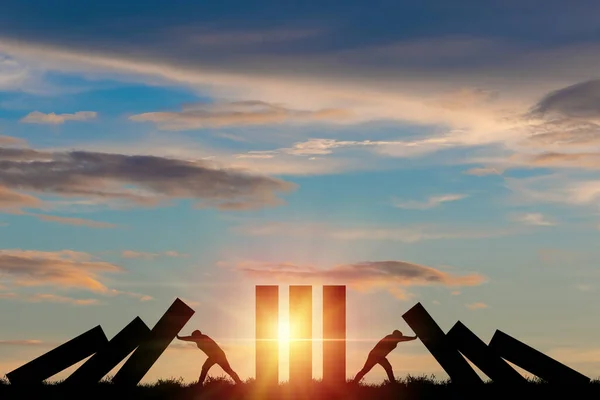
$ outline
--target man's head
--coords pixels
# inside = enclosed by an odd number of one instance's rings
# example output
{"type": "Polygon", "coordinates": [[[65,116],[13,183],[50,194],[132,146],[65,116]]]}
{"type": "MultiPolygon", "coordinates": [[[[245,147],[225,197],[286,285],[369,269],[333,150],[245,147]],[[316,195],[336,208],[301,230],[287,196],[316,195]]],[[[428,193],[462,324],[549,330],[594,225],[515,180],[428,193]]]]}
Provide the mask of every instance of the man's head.
{"type": "Polygon", "coordinates": [[[198,337],[202,335],[202,332],[200,330],[196,330],[192,332],[192,336],[194,337],[198,337]]]}
{"type": "Polygon", "coordinates": [[[394,330],[392,334],[395,338],[402,338],[403,336],[402,332],[398,330],[394,330]]]}

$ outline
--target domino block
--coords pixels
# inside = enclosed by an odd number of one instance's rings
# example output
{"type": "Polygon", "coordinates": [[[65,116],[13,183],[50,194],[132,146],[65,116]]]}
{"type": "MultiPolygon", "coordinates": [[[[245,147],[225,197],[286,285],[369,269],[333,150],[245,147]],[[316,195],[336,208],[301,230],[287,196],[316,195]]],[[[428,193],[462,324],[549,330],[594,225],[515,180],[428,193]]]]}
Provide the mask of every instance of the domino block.
{"type": "Polygon", "coordinates": [[[298,286],[290,285],[289,290],[290,340],[289,355],[289,381],[291,385],[299,386],[311,384],[312,375],[312,286],[298,286]]]}
{"type": "Polygon", "coordinates": [[[138,347],[146,338],[150,331],[146,324],[138,317],[132,321],[116,335],[101,349],[65,380],[65,384],[89,385],[99,382],[112,369],[138,347]]]}
{"type": "Polygon", "coordinates": [[[491,379],[495,382],[510,384],[516,384],[527,383],[526,379],[493,351],[477,336],[461,322],[459,320],[446,335],[449,341],[467,358],[472,362],[491,379]]]}
{"type": "Polygon", "coordinates": [[[482,380],[448,339],[442,330],[433,319],[421,304],[422,303],[418,303],[404,314],[403,318],[446,372],[450,377],[453,382],[460,384],[483,384],[482,380]]]}
{"type": "Polygon", "coordinates": [[[181,300],[177,298],[140,344],[131,356],[113,378],[112,382],[118,385],[122,385],[133,386],[137,385],[183,327],[195,312],[181,300]]]}
{"type": "Polygon", "coordinates": [[[22,366],[10,372],[6,375],[11,384],[17,385],[28,384],[37,384],[41,383],[45,380],[95,353],[103,347],[108,341],[100,325],[95,327],[63,344],[22,366]]]}
{"type": "Polygon", "coordinates": [[[278,339],[279,287],[274,285],[258,285],[256,288],[256,334],[255,339],[256,353],[255,357],[256,369],[256,381],[262,386],[277,386],[279,377],[279,344],[278,339]]]}
{"type": "Polygon", "coordinates": [[[327,385],[340,385],[345,383],[346,379],[346,286],[342,285],[323,285],[323,383],[327,385]]]}
{"type": "Polygon", "coordinates": [[[550,383],[567,384],[588,384],[591,379],[561,363],[497,329],[488,346],[498,355],[544,380],[550,383]]]}

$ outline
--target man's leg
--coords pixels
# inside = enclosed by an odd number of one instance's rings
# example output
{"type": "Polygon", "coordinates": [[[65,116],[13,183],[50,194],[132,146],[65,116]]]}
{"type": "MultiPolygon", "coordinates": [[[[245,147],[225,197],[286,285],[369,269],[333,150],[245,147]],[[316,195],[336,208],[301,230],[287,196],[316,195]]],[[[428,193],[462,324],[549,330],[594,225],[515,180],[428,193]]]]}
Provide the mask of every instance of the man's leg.
{"type": "Polygon", "coordinates": [[[198,384],[203,384],[203,383],[210,368],[216,363],[215,360],[209,357],[205,362],[202,367],[201,373],[200,375],[198,384]]]}
{"type": "Polygon", "coordinates": [[[383,358],[383,359],[379,361],[379,363],[385,370],[388,376],[390,383],[394,383],[396,382],[392,367],[390,363],[387,359],[388,358],[383,358]]]}
{"type": "Polygon", "coordinates": [[[224,358],[220,360],[217,363],[224,371],[232,377],[236,384],[238,384],[242,383],[242,382],[238,375],[231,367],[226,357],[222,357],[224,358]]]}
{"type": "Polygon", "coordinates": [[[367,373],[372,369],[377,362],[377,361],[374,356],[369,355],[363,367],[356,375],[352,382],[354,383],[358,383],[364,376],[367,373]]]}

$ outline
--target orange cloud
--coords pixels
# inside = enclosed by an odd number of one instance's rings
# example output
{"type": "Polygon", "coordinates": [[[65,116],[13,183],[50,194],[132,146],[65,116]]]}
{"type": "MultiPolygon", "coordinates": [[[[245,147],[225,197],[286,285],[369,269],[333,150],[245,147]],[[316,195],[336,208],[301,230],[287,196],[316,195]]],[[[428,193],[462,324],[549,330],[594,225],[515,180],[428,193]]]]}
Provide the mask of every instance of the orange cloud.
{"type": "Polygon", "coordinates": [[[23,118],[22,117],[21,122],[28,123],[47,124],[51,124],[55,125],[62,124],[67,121],[84,121],[97,118],[97,112],[88,111],[84,111],[78,112],[71,114],[59,114],[51,113],[47,114],[37,111],[33,111],[23,118]]]}
{"type": "Polygon", "coordinates": [[[120,253],[123,258],[134,259],[138,258],[145,259],[154,259],[160,257],[171,257],[175,258],[180,257],[185,257],[188,255],[174,251],[168,251],[155,253],[147,252],[142,252],[130,250],[125,250],[120,253]]]}
{"type": "Polygon", "coordinates": [[[27,214],[34,216],[43,221],[51,222],[55,222],[63,224],[78,226],[84,226],[94,228],[114,228],[119,225],[105,222],[73,217],[63,217],[50,215],[40,214],[27,214]]]}
{"type": "Polygon", "coordinates": [[[483,309],[488,308],[488,305],[482,302],[474,302],[476,303],[468,304],[467,303],[466,307],[472,310],[483,309]]]}
{"type": "Polygon", "coordinates": [[[312,266],[300,266],[289,263],[271,264],[262,264],[251,262],[244,262],[237,265],[237,269],[249,276],[263,281],[267,280],[284,281],[323,281],[344,283],[356,290],[365,291],[376,289],[385,289],[398,299],[405,299],[410,296],[404,289],[410,286],[427,286],[438,285],[454,287],[459,286],[472,286],[479,285],[485,282],[486,278],[480,274],[457,275],[426,266],[403,261],[371,261],[340,265],[327,269],[318,269],[312,266]]]}
{"type": "Polygon", "coordinates": [[[66,250],[51,252],[14,249],[16,250],[0,250],[0,272],[5,280],[11,281],[12,284],[23,286],[57,286],[63,288],[77,288],[102,293],[108,293],[109,289],[100,281],[101,275],[107,273],[121,272],[122,268],[114,264],[95,260],[87,253],[66,250]]]}

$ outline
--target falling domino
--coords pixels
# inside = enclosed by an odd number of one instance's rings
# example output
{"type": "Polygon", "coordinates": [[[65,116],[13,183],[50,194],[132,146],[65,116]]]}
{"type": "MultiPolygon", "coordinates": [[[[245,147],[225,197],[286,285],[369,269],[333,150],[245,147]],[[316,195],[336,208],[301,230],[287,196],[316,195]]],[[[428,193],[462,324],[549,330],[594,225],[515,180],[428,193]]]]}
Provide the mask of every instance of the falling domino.
{"type": "Polygon", "coordinates": [[[80,385],[97,383],[99,381],[132,352],[146,338],[150,331],[146,324],[138,317],[133,320],[95,354],[65,380],[65,384],[75,384],[80,385]]]}
{"type": "Polygon", "coordinates": [[[108,341],[107,337],[100,326],[97,326],[78,336],[50,351],[22,366],[10,372],[6,375],[11,384],[17,385],[28,384],[38,384],[58,373],[81,361],[100,350],[108,341]]]}
{"type": "Polygon", "coordinates": [[[137,385],[183,327],[195,312],[182,301],[178,297],[156,324],[146,338],[138,347],[113,378],[112,382],[118,385],[124,385],[133,386],[137,385]]]}
{"type": "Polygon", "coordinates": [[[418,303],[404,314],[403,318],[450,377],[453,382],[461,384],[483,384],[482,380],[448,339],[441,329],[421,304],[422,303],[418,303]]]}

